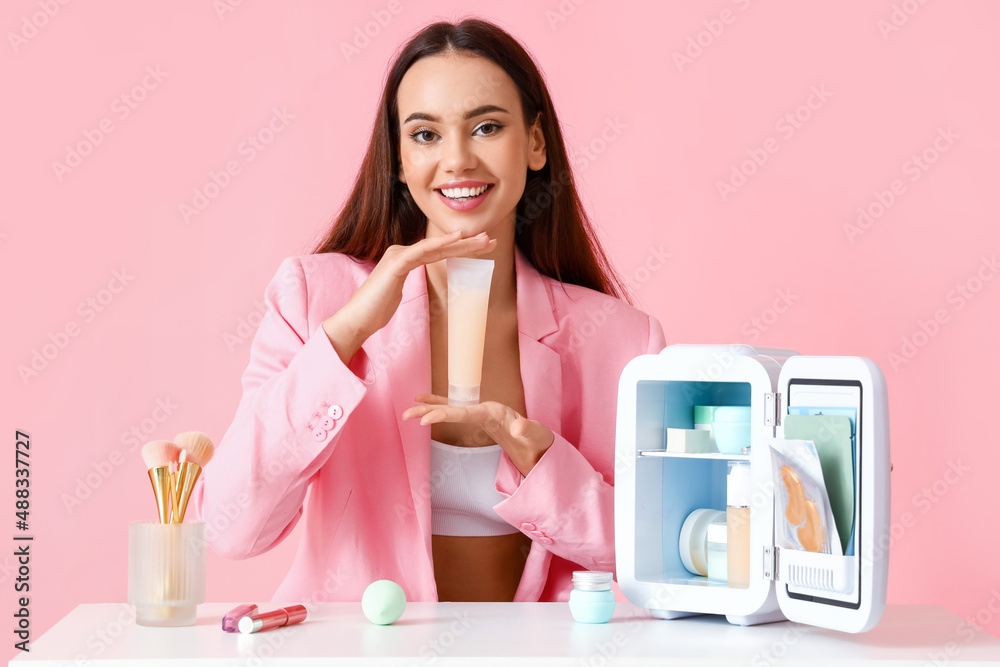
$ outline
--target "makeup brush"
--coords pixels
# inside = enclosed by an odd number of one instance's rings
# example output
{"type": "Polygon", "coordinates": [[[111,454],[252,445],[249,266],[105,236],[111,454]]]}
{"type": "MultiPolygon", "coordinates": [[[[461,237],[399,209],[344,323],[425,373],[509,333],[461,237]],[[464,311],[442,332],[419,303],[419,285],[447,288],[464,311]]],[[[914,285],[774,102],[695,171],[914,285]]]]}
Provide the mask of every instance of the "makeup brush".
{"type": "Polygon", "coordinates": [[[141,450],[142,457],[148,469],[148,474],[153,488],[161,523],[170,523],[170,508],[172,493],[172,485],[170,473],[170,464],[178,460],[181,451],[173,442],[162,440],[157,440],[146,443],[141,450]]]}
{"type": "Polygon", "coordinates": [[[214,445],[206,434],[196,431],[190,431],[177,434],[174,441],[181,450],[177,476],[176,504],[173,516],[173,523],[179,523],[183,521],[190,495],[200,474],[202,469],[211,459],[214,454],[214,445]]]}

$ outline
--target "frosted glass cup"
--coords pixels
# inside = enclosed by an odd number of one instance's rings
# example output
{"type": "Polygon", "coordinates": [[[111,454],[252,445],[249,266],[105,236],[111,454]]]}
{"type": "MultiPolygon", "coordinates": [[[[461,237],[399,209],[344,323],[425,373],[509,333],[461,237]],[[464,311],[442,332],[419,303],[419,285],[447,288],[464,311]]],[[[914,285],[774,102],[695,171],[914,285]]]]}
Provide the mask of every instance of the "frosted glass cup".
{"type": "Polygon", "coordinates": [[[446,258],[448,289],[448,396],[450,405],[467,406],[479,403],[488,307],[494,261],[474,258],[446,258]]]}
{"type": "Polygon", "coordinates": [[[205,601],[206,549],[204,520],[170,524],[148,521],[134,521],[129,524],[128,602],[136,607],[136,624],[146,626],[187,626],[196,624],[196,605],[205,601]]]}

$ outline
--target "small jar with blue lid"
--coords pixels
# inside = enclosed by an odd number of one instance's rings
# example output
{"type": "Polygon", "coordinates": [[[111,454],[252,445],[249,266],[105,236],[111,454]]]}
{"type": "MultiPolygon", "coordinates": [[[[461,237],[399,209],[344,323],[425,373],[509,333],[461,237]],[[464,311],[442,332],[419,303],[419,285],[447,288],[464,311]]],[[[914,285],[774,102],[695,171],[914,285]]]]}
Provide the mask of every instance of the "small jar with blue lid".
{"type": "Polygon", "coordinates": [[[611,619],[615,606],[615,596],[612,588],[613,572],[575,571],[572,580],[574,587],[570,594],[569,605],[572,616],[578,623],[606,623],[611,619]]]}

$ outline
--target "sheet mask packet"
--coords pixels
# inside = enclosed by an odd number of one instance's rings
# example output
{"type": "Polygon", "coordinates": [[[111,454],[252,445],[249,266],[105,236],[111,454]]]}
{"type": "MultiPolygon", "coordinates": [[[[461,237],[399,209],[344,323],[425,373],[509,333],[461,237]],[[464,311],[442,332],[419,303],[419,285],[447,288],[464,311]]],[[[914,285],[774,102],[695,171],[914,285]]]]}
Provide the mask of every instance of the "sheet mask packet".
{"type": "Polygon", "coordinates": [[[809,415],[796,415],[788,414],[783,419],[784,438],[792,440],[808,440],[814,443],[821,464],[824,480],[836,526],[841,537],[841,544],[847,555],[853,555],[851,539],[853,533],[855,510],[855,490],[854,450],[851,421],[848,416],[823,414],[809,415]]]}
{"type": "Polygon", "coordinates": [[[777,547],[828,554],[844,555],[824,482],[820,461],[813,442],[800,440],[772,441],[770,447],[775,504],[775,538],[777,547]]]}

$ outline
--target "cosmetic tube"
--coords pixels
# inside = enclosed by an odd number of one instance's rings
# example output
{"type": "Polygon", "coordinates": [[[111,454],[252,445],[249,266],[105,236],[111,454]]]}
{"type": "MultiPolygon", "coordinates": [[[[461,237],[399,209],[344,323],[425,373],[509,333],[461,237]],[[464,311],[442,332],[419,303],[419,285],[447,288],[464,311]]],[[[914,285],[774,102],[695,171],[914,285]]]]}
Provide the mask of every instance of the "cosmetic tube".
{"type": "Polygon", "coordinates": [[[227,632],[237,632],[239,620],[246,616],[252,616],[258,614],[258,606],[255,604],[243,604],[228,612],[222,619],[222,629],[227,632]]]}
{"type": "Polygon", "coordinates": [[[493,260],[466,258],[446,258],[446,265],[448,285],[448,397],[450,405],[467,406],[479,403],[485,336],[490,289],[494,264],[493,260]]]}
{"type": "Polygon", "coordinates": [[[241,633],[248,634],[283,626],[295,624],[304,621],[307,615],[307,609],[302,605],[296,605],[256,615],[246,616],[240,619],[238,626],[241,633]]]}

